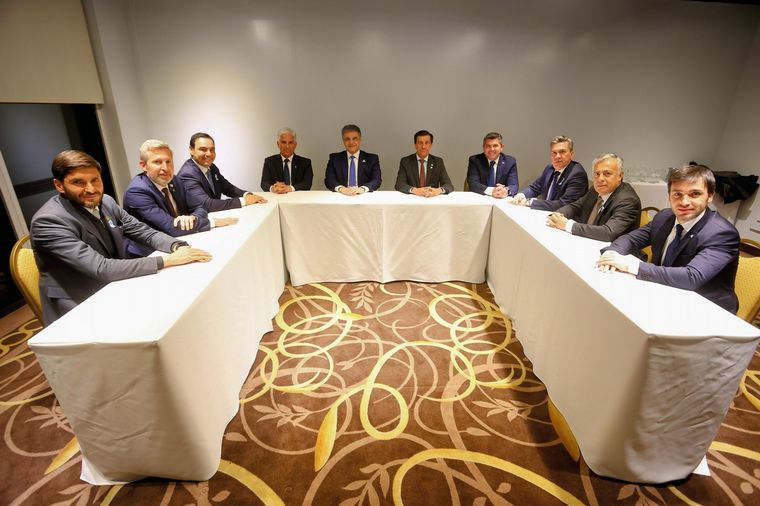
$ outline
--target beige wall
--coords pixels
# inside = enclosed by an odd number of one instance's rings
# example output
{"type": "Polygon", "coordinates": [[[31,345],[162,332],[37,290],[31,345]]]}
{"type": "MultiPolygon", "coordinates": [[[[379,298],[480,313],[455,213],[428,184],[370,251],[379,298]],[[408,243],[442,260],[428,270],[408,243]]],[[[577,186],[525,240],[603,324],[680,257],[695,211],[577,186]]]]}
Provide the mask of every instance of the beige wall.
{"type": "Polygon", "coordinates": [[[399,158],[412,151],[412,133],[419,128],[431,129],[436,135],[433,152],[443,157],[458,188],[465,177],[467,155],[479,152],[483,133],[496,129],[506,136],[506,151],[517,156],[521,185],[528,184],[548,161],[548,138],[563,132],[576,139],[576,158],[588,166],[595,153],[612,151],[622,154],[629,168],[660,169],[694,159],[714,164],[736,96],[737,84],[747,72],[747,55],[755,40],[760,12],[753,6],[667,0],[597,0],[516,2],[456,1],[386,2],[354,1],[350,10],[336,0],[318,2],[161,0],[105,1],[85,0],[92,37],[103,47],[97,64],[110,74],[110,100],[127,159],[124,180],[137,171],[137,147],[147,137],[163,138],[174,146],[178,166],[186,157],[187,138],[199,129],[217,137],[218,165],[233,182],[258,191],[262,159],[275,151],[274,132],[286,124],[299,132],[299,152],[314,161],[316,189],[321,189],[327,154],[340,149],[339,127],[353,121],[364,129],[364,148],[380,154],[385,189],[392,189],[399,158]]]}

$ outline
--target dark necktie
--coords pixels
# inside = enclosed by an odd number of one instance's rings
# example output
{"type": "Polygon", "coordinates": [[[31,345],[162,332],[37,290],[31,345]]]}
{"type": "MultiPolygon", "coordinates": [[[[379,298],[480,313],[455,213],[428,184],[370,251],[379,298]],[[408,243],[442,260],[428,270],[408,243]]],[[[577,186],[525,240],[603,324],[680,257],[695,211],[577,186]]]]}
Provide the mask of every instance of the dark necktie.
{"type": "Polygon", "coordinates": [[[487,187],[495,187],[496,185],[496,180],[495,161],[490,161],[489,164],[489,171],[487,187]]]}
{"type": "Polygon", "coordinates": [[[215,193],[215,188],[213,183],[213,179],[211,174],[211,170],[210,167],[209,168],[206,172],[206,179],[208,180],[212,193],[216,194],[215,193]]]}
{"type": "Polygon", "coordinates": [[[599,195],[596,201],[587,220],[587,224],[595,224],[598,217],[601,213],[603,206],[603,199],[599,195]]]}
{"type": "Polygon", "coordinates": [[[283,179],[285,184],[287,185],[291,185],[290,169],[288,165],[290,160],[286,159],[284,160],[283,171],[283,179]]]}
{"type": "Polygon", "coordinates": [[[102,206],[98,208],[98,217],[93,216],[89,211],[88,213],[97,223],[99,231],[108,251],[110,258],[121,258],[121,256],[117,250],[115,242],[109,229],[112,224],[112,219],[103,211],[102,206]]]}
{"type": "Polygon", "coordinates": [[[351,155],[350,158],[349,172],[348,185],[350,187],[357,187],[357,178],[355,161],[355,156],[351,155]]]}
{"type": "Polygon", "coordinates": [[[169,192],[168,188],[163,188],[161,191],[164,197],[165,202],[170,213],[172,217],[177,217],[178,215],[176,210],[172,203],[169,193],[169,192]]]}
{"type": "Polygon", "coordinates": [[[676,227],[676,232],[675,236],[673,240],[670,244],[666,252],[665,257],[663,261],[663,266],[672,266],[674,260],[675,260],[677,251],[678,251],[680,243],[683,230],[683,226],[679,224],[676,227]]]}
{"type": "Polygon", "coordinates": [[[423,159],[419,159],[420,166],[419,171],[419,187],[425,187],[426,185],[426,176],[425,172],[424,161],[423,159]]]}
{"type": "Polygon", "coordinates": [[[552,175],[550,181],[549,188],[547,194],[547,200],[554,200],[554,196],[556,192],[555,189],[559,174],[559,173],[560,172],[555,170],[552,175]]]}

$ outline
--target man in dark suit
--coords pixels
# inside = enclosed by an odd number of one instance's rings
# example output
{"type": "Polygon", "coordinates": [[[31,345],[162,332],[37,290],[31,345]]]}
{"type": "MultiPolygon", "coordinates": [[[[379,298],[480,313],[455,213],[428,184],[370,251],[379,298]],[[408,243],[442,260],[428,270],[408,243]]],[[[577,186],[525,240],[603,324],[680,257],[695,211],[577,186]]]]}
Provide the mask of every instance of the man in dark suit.
{"type": "Polygon", "coordinates": [[[526,205],[534,209],[548,210],[553,211],[582,197],[588,189],[588,180],[586,172],[583,166],[572,159],[574,154],[572,139],[566,136],[557,136],[550,141],[551,159],[552,163],[546,166],[542,174],[526,188],[517,193],[512,203],[519,205],[526,205]]]}
{"type": "Polygon", "coordinates": [[[738,263],[739,233],[733,225],[707,206],[712,201],[715,190],[715,178],[711,170],[706,166],[694,164],[671,169],[668,176],[668,190],[671,209],[660,211],[649,224],[620,237],[609,246],[601,250],[603,254],[597,262],[599,270],[628,272],[640,279],[694,291],[730,312],[737,313],[738,302],[734,289],[734,281],[738,263]],[[653,263],[643,262],[635,256],[642,248],[652,245],[653,263]]]}
{"type": "Polygon", "coordinates": [[[150,228],[121,209],[110,196],[104,195],[100,164],[84,152],[69,150],[60,153],[53,161],[52,168],[54,185],[59,194],[44,204],[32,219],[30,235],[40,276],[39,286],[45,326],[50,324],[111,281],[152,274],[164,268],[197,261],[210,261],[211,255],[207,252],[189,247],[187,243],[150,228]],[[172,254],[144,258],[128,259],[123,245],[126,238],[172,254]]]}
{"type": "Polygon", "coordinates": [[[395,189],[403,193],[410,193],[418,196],[431,197],[453,192],[453,188],[442,158],[429,154],[433,141],[433,134],[426,130],[420,130],[414,134],[414,141],[416,153],[402,158],[400,164],[395,185],[395,189]]]}
{"type": "Polygon", "coordinates": [[[289,128],[283,128],[277,132],[277,145],[279,149],[279,154],[267,157],[264,162],[262,173],[261,186],[262,190],[280,194],[295,191],[310,190],[312,185],[313,173],[310,159],[294,154],[297,146],[297,139],[295,131],[289,128]]]}
{"type": "Polygon", "coordinates": [[[184,185],[188,199],[188,203],[191,208],[201,206],[210,212],[236,208],[257,203],[265,203],[266,199],[252,193],[239,189],[222,176],[217,166],[213,163],[216,156],[214,139],[208,134],[199,132],[192,135],[190,141],[190,152],[191,158],[185,161],[178,174],[184,185]],[[227,195],[228,199],[221,198],[227,195]]]}
{"type": "Polygon", "coordinates": [[[517,192],[518,188],[518,175],[515,157],[501,153],[504,146],[501,134],[494,132],[490,132],[483,138],[483,153],[470,156],[468,164],[467,181],[470,191],[499,198],[504,198],[517,192]]]}
{"type": "MultiPolygon", "coordinates": [[[[225,226],[236,223],[238,219],[234,217],[220,218],[209,218],[206,210],[201,205],[191,209],[187,203],[186,193],[182,181],[174,177],[173,154],[168,144],[159,140],[151,139],[145,141],[140,148],[140,165],[143,172],[134,177],[126,189],[123,202],[125,211],[155,229],[174,237],[208,230],[213,227],[225,226]]],[[[152,253],[153,249],[134,241],[127,240],[127,251],[134,256],[146,256],[152,253]]]]}
{"type": "Polygon", "coordinates": [[[621,235],[634,230],[640,225],[641,202],[635,190],[627,183],[623,182],[623,159],[613,153],[598,156],[593,162],[593,187],[588,190],[584,196],[548,215],[547,225],[580,236],[607,242],[611,242],[621,235]]]}
{"type": "Polygon", "coordinates": [[[361,131],[358,126],[350,124],[344,126],[341,131],[342,140],[347,150],[330,154],[326,169],[325,182],[327,189],[347,195],[353,196],[370,191],[375,191],[381,186],[381,172],[378,155],[360,150],[361,140],[361,131]]]}

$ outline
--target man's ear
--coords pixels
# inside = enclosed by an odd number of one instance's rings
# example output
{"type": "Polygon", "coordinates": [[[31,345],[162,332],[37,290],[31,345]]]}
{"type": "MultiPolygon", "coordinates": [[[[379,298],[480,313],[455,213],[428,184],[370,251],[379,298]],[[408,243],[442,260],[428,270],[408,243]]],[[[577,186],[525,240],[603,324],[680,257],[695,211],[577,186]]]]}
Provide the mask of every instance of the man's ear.
{"type": "Polygon", "coordinates": [[[63,183],[57,179],[54,178],[53,181],[55,188],[59,193],[64,193],[64,190],[63,183]]]}

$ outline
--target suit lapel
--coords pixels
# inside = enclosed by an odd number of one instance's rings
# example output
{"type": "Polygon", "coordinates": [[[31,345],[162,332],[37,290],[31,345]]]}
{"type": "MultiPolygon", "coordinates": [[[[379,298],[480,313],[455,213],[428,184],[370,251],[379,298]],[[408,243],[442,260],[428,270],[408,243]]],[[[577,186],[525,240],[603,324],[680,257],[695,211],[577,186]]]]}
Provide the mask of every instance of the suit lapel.
{"type": "Polygon", "coordinates": [[[435,186],[433,182],[437,180],[434,174],[435,174],[436,166],[435,159],[432,155],[428,155],[428,160],[426,169],[426,186],[431,186],[429,187],[435,186]]]}
{"type": "MultiPolygon", "coordinates": [[[[183,215],[190,214],[183,194],[173,179],[168,184],[169,190],[175,202],[176,206],[176,210],[178,215],[183,215]]],[[[160,200],[163,202],[163,198],[160,200]]],[[[168,211],[168,207],[166,210],[168,211]]]]}
{"type": "Polygon", "coordinates": [[[87,216],[90,212],[79,206],[75,206],[69,201],[61,195],[58,195],[63,208],[78,221],[82,224],[85,229],[98,241],[103,251],[108,251],[109,249],[105,243],[93,215],[87,216]]]}
{"type": "Polygon", "coordinates": [[[495,178],[497,183],[500,181],[504,174],[506,163],[505,156],[502,154],[500,154],[499,157],[497,164],[496,176],[495,178]]]}
{"type": "Polygon", "coordinates": [[[686,232],[682,238],[676,251],[675,259],[677,258],[685,248],[689,246],[695,235],[697,235],[700,231],[712,217],[713,211],[707,208],[704,215],[688,232],[686,232]]]}
{"type": "Polygon", "coordinates": [[[100,209],[102,220],[106,226],[106,230],[113,240],[115,250],[115,258],[124,258],[124,253],[123,238],[116,214],[116,210],[109,207],[102,203],[101,204],[100,209]]]}
{"type": "Polygon", "coordinates": [[[664,245],[675,223],[675,215],[672,215],[666,219],[662,227],[657,230],[655,235],[651,235],[650,242],[652,246],[653,258],[653,262],[657,265],[661,265],[664,245]]]}

